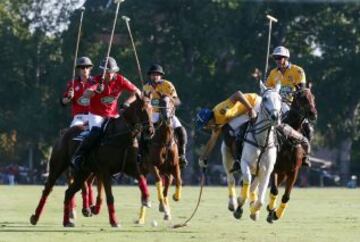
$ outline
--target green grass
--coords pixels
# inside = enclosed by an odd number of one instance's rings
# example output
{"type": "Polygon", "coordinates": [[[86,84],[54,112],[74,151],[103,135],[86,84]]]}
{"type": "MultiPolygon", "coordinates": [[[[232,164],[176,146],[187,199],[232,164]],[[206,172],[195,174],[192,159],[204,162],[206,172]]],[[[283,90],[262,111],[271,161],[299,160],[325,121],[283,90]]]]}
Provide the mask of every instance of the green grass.
{"type": "Polygon", "coordinates": [[[253,222],[248,216],[250,212],[246,208],[240,221],[234,219],[231,213],[227,209],[227,189],[223,187],[205,187],[201,203],[198,212],[188,226],[180,229],[173,229],[169,225],[184,222],[194,209],[199,191],[199,187],[184,187],[182,200],[177,203],[171,201],[173,221],[169,222],[162,221],[162,215],[157,210],[158,203],[155,198],[155,188],[151,187],[153,208],[148,210],[147,221],[144,226],[135,225],[134,222],[138,216],[139,202],[139,192],[137,187],[114,187],[117,215],[123,227],[116,229],[111,228],[108,223],[107,208],[103,207],[101,214],[95,217],[85,218],[80,215],[81,200],[78,194],[78,218],[76,222],[76,228],[62,228],[62,204],[65,187],[55,187],[49,199],[38,225],[32,226],[29,222],[29,217],[33,213],[41,194],[42,186],[0,186],[0,241],[23,241],[27,242],[36,241],[64,241],[68,242],[95,241],[169,241],[173,242],[196,241],[208,242],[215,241],[287,241],[295,242],[322,241],[360,241],[360,189],[302,189],[298,188],[294,190],[285,215],[283,219],[271,225],[266,222],[266,211],[263,207],[259,222],[253,222]],[[155,219],[159,223],[159,227],[153,227],[149,224],[155,219]]]}

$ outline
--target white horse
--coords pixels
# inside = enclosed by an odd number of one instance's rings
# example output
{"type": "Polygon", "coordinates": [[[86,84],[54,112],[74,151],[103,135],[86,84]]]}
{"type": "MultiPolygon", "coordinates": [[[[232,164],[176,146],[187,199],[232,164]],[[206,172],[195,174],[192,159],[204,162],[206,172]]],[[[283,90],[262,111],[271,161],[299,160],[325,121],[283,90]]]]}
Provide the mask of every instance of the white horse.
{"type": "Polygon", "coordinates": [[[253,201],[250,206],[250,216],[253,220],[257,220],[260,208],[262,207],[265,202],[266,189],[268,185],[270,176],[275,164],[277,155],[276,138],[275,126],[280,124],[281,118],[281,97],[279,93],[280,85],[278,85],[273,89],[268,89],[261,81],[260,84],[262,98],[256,122],[249,126],[245,136],[243,149],[241,159],[242,183],[242,188],[237,207],[233,214],[235,218],[240,219],[243,212],[243,206],[249,197],[251,191],[253,201]],[[252,184],[252,175],[256,176],[252,184]],[[255,194],[258,187],[258,198],[255,194]]]}

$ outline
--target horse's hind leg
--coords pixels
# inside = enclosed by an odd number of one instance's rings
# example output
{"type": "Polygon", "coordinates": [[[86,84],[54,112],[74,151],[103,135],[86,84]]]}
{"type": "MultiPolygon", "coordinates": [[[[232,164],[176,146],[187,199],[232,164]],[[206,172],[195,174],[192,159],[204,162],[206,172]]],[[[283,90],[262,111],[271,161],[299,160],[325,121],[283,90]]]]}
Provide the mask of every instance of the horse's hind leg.
{"type": "Polygon", "coordinates": [[[229,147],[228,148],[223,140],[221,147],[222,160],[224,169],[226,173],[227,178],[228,192],[229,199],[228,204],[228,209],[233,212],[237,206],[237,197],[235,188],[236,184],[235,178],[233,174],[230,171],[233,166],[234,160],[229,147]]]}
{"type": "Polygon", "coordinates": [[[80,190],[82,186],[89,174],[87,173],[83,173],[85,174],[78,173],[74,181],[68,188],[65,193],[64,205],[63,224],[64,227],[74,227],[75,225],[74,223],[70,221],[70,217],[71,203],[71,198],[72,200],[76,192],[80,190]]]}
{"type": "Polygon", "coordinates": [[[53,159],[52,160],[51,158],[50,165],[49,175],[44,187],[41,198],[36,209],[34,214],[30,217],[30,221],[32,225],[36,225],[44,208],[47,199],[52,190],[53,187],[56,181],[62,173],[66,168],[66,166],[58,167],[53,166],[58,164],[53,159]]]}

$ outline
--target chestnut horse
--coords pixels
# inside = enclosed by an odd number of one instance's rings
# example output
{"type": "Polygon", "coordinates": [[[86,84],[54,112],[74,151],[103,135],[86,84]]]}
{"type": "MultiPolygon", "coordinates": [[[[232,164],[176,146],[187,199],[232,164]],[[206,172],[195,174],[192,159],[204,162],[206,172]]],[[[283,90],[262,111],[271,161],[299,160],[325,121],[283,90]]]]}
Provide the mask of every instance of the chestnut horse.
{"type": "MultiPolygon", "coordinates": [[[[267,220],[270,223],[283,217],[287,203],[290,198],[290,194],[298,176],[298,172],[302,164],[303,158],[304,160],[305,151],[300,144],[295,144],[288,140],[284,140],[279,151],[274,169],[271,176],[271,181],[270,200],[267,208],[269,212],[267,220]],[[276,201],[278,194],[278,187],[283,182],[285,182],[285,191],[280,205],[276,210],[276,201]]],[[[293,100],[289,111],[283,122],[288,124],[297,131],[301,132],[302,127],[305,119],[308,119],[312,121],[317,119],[317,112],[315,104],[315,99],[310,89],[308,88],[307,88],[294,92],[294,100],[293,100]]]]}
{"type": "MultiPolygon", "coordinates": [[[[155,178],[158,198],[159,202],[159,211],[164,213],[164,220],[171,220],[170,207],[168,197],[168,189],[175,177],[176,190],[173,196],[173,201],[179,201],[181,197],[182,184],[181,171],[179,163],[178,150],[174,133],[174,129],[172,125],[172,119],[175,109],[172,99],[166,96],[162,96],[159,101],[159,105],[160,115],[159,120],[155,125],[155,129],[156,129],[154,137],[148,142],[144,156],[143,164],[149,168],[147,170],[153,174],[155,178]]],[[[138,223],[143,225],[145,222],[145,213],[146,209],[143,205],[139,218],[138,223]]]]}

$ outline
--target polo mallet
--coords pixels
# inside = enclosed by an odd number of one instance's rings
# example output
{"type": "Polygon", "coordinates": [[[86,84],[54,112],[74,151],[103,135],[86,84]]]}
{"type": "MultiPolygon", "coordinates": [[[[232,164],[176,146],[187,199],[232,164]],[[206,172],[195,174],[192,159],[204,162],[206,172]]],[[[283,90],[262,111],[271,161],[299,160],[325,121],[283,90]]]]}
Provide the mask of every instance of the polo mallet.
{"type": "Polygon", "coordinates": [[[74,82],[76,70],[76,63],[78,55],[78,51],[79,47],[81,33],[82,27],[83,17],[85,9],[85,7],[81,7],[79,10],[81,11],[80,20],[78,29],[77,40],[76,44],[75,55],[73,63],[73,67],[72,78],[72,87],[74,87],[74,82]]]}
{"type": "Polygon", "coordinates": [[[107,69],[108,61],[110,54],[113,40],[115,28],[116,26],[117,19],[120,6],[121,3],[125,1],[126,0],[114,0],[115,3],[117,3],[117,5],[114,19],[111,33],[110,37],[109,44],[107,52],[105,61],[104,68],[101,80],[100,81],[100,85],[102,82],[105,78],[106,71],[107,69]]]}
{"type": "Polygon", "coordinates": [[[122,16],[122,19],[125,21],[129,35],[132,45],[136,61],[138,74],[142,85],[143,87],[144,83],[144,82],[141,68],[139,60],[136,49],[136,46],[135,46],[133,37],[129,22],[130,22],[130,18],[126,16],[122,16]]]}
{"type": "Polygon", "coordinates": [[[266,15],[269,21],[269,31],[268,35],[267,52],[266,59],[265,68],[263,76],[263,80],[266,81],[266,77],[268,69],[268,65],[269,55],[271,39],[272,25],[273,22],[277,23],[278,21],[278,19],[270,15],[266,15]]]}
{"type": "Polygon", "coordinates": [[[199,194],[197,203],[195,208],[191,215],[184,223],[176,224],[173,227],[174,229],[183,227],[187,226],[188,222],[190,222],[196,213],[199,207],[202,195],[203,189],[205,182],[205,180],[206,168],[203,168],[202,171],[201,181],[199,194]]]}

